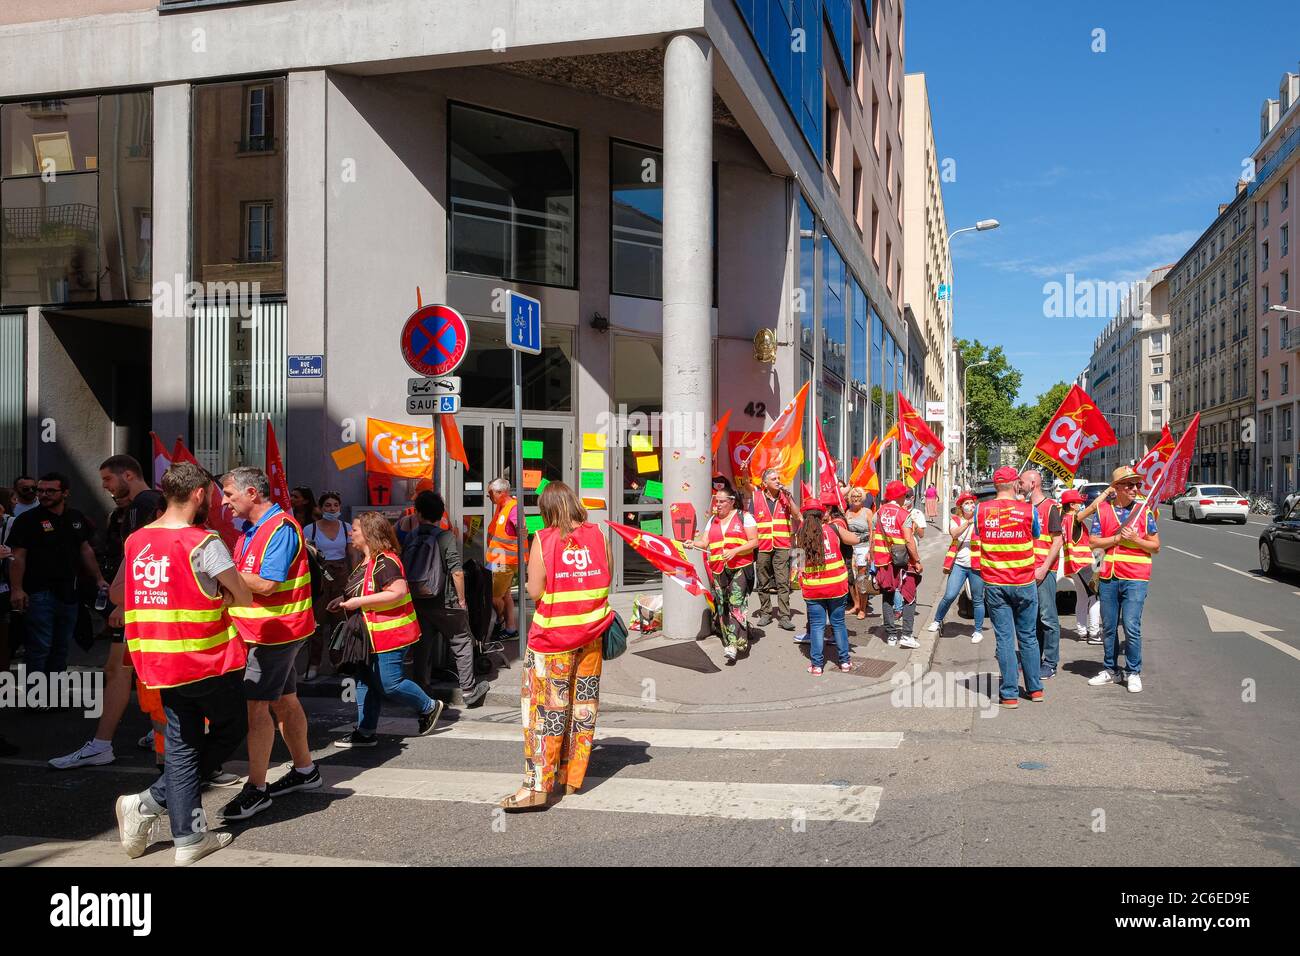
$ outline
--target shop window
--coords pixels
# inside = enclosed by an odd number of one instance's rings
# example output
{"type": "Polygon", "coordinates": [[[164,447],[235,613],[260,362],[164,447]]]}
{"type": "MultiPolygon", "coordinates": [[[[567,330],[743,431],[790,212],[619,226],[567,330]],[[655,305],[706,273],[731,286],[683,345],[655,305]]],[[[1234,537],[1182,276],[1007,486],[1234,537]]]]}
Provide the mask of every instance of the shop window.
{"type": "MultiPolygon", "coordinates": [[[[498,322],[470,321],[470,347],[464,362],[457,373],[463,380],[462,404],[468,408],[513,409],[512,359],[505,337],[505,324],[498,322]]],[[[542,352],[538,355],[520,353],[524,410],[568,412],[573,410],[572,336],[567,329],[542,326],[542,352]]]]}

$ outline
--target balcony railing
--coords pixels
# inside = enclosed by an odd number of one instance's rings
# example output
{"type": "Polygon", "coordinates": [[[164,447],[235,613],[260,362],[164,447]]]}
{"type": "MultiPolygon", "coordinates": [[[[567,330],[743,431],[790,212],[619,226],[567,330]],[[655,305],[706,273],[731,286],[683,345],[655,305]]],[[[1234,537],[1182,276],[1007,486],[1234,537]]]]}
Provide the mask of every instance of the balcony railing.
{"type": "Polygon", "coordinates": [[[1300,144],[1300,127],[1297,127],[1283,139],[1278,148],[1268,160],[1257,170],[1254,178],[1248,187],[1247,194],[1252,196],[1260,186],[1276,173],[1300,144]]]}

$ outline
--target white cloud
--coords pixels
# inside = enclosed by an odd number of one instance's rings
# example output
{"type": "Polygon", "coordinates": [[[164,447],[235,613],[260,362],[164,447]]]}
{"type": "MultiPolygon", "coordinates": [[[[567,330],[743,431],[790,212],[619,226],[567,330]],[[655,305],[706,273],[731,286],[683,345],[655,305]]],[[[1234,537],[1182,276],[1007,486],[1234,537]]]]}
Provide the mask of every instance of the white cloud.
{"type": "MultiPolygon", "coordinates": [[[[1195,230],[1184,230],[1177,232],[1156,234],[1126,243],[1115,245],[1068,259],[1054,261],[1031,257],[998,260],[989,264],[1003,271],[1029,274],[1042,278],[1058,278],[1067,273],[1083,274],[1104,270],[1111,273],[1137,274],[1143,263],[1167,264],[1177,261],[1201,234],[1195,230]]],[[[1144,276],[1149,268],[1139,274],[1144,276]]]]}

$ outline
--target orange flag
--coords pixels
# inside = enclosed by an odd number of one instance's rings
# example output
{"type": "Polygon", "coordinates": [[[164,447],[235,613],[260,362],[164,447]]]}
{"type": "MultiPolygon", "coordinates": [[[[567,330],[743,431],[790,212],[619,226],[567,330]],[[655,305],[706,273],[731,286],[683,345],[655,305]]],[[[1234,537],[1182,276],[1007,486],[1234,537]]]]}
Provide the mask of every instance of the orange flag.
{"type": "Polygon", "coordinates": [[[714,461],[714,469],[717,470],[716,461],[720,445],[723,437],[726,433],[726,428],[732,412],[729,408],[715,425],[712,432],[711,445],[712,457],[714,461]]]}
{"type": "Polygon", "coordinates": [[[809,383],[805,383],[794,398],[786,405],[772,427],[759,440],[749,458],[748,467],[755,484],[760,483],[763,472],[769,467],[779,469],[781,483],[788,487],[793,483],[804,460],[802,434],[809,383]]]}
{"type": "Polygon", "coordinates": [[[450,458],[461,463],[467,469],[469,465],[459,430],[455,422],[454,415],[446,414],[440,416],[443,436],[447,451],[450,458]]]}
{"type": "Polygon", "coordinates": [[[849,487],[864,487],[867,480],[874,478],[876,473],[875,464],[879,457],[879,451],[882,439],[878,436],[872,439],[866,452],[855,465],[849,478],[849,487]]]}
{"type": "Polygon", "coordinates": [[[287,514],[292,514],[292,509],[286,475],[272,422],[268,417],[266,424],[266,439],[265,470],[271,485],[271,500],[287,514]]]}

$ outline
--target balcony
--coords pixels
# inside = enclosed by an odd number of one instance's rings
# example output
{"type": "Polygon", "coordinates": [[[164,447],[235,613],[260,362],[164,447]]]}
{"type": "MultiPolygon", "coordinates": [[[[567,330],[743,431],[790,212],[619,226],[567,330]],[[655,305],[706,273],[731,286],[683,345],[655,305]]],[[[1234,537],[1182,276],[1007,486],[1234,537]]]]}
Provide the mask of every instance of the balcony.
{"type": "Polygon", "coordinates": [[[1257,170],[1254,178],[1248,187],[1247,193],[1252,196],[1265,182],[1281,168],[1300,144],[1300,127],[1298,127],[1284,138],[1278,148],[1268,160],[1257,170]]]}
{"type": "Polygon", "coordinates": [[[1280,337],[1280,342],[1282,350],[1287,351],[1300,350],[1300,327],[1298,327],[1281,332],[1280,337]]]}

